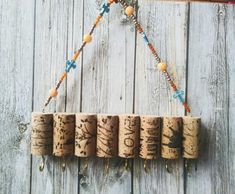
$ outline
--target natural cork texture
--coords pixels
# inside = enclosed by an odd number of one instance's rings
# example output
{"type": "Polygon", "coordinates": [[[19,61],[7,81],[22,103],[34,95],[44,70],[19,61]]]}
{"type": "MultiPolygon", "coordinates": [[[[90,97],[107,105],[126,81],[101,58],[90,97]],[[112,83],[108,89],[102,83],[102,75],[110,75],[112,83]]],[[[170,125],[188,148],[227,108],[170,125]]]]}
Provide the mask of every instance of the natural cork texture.
{"type": "Polygon", "coordinates": [[[97,122],[97,118],[96,114],[86,114],[79,113],[77,114],[76,115],[75,137],[75,155],[79,157],[87,157],[94,156],[96,152],[96,138],[97,122]]]}
{"type": "Polygon", "coordinates": [[[97,117],[97,151],[96,155],[99,157],[110,158],[116,156],[117,156],[118,148],[118,127],[119,125],[118,120],[118,116],[116,115],[110,115],[102,114],[98,114],[97,117]]]}
{"type": "Polygon", "coordinates": [[[73,155],[74,153],[74,149],[75,129],[75,115],[73,114],[60,113],[56,113],[55,115],[54,113],[54,121],[53,144],[53,154],[56,156],[64,156],[73,155]]]}
{"type": "Polygon", "coordinates": [[[52,154],[53,146],[53,114],[39,113],[32,113],[31,120],[32,120],[32,124],[31,143],[31,153],[34,155],[50,155],[52,154]]]}
{"type": "Polygon", "coordinates": [[[199,134],[201,123],[201,119],[197,117],[183,117],[183,151],[182,153],[184,158],[190,159],[194,159],[198,158],[199,152],[199,134]]]}
{"type": "Polygon", "coordinates": [[[136,115],[120,115],[119,118],[119,145],[118,154],[120,157],[127,158],[133,158],[139,155],[139,147],[140,139],[139,141],[140,135],[140,117],[136,115]]]}
{"type": "Polygon", "coordinates": [[[144,159],[155,159],[159,157],[160,155],[160,149],[161,141],[160,143],[161,133],[161,121],[162,121],[161,117],[153,116],[141,116],[140,119],[140,151],[139,156],[144,159]]]}
{"type": "Polygon", "coordinates": [[[162,137],[161,154],[163,158],[168,159],[175,159],[179,158],[181,154],[182,140],[182,118],[180,117],[165,117],[163,118],[162,137]]]}

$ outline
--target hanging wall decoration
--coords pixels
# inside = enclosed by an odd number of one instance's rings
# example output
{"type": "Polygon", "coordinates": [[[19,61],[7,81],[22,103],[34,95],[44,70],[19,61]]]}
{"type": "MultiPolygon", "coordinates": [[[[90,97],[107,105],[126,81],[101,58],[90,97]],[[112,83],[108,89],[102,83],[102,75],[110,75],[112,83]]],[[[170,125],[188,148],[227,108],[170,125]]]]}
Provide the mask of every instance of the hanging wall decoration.
{"type": "MultiPolygon", "coordinates": [[[[55,86],[51,89],[42,109],[42,113],[32,113],[31,153],[34,155],[42,155],[43,161],[39,170],[43,170],[45,163],[44,155],[54,155],[63,159],[68,156],[75,156],[85,158],[95,156],[106,159],[118,156],[126,159],[126,166],[128,166],[128,159],[139,157],[147,161],[160,158],[160,156],[166,160],[166,166],[169,171],[168,161],[178,159],[182,156],[187,160],[197,159],[199,154],[199,144],[200,118],[188,116],[186,117],[161,117],[153,115],[146,115],[124,114],[120,115],[100,114],[74,113],[44,113],[50,101],[58,95],[58,90],[62,83],[68,75],[71,69],[76,68],[76,61],[86,45],[92,41],[92,34],[104,15],[110,11],[110,6],[114,3],[120,3],[123,8],[125,13],[133,22],[137,31],[142,36],[144,41],[156,60],[156,68],[161,71],[173,91],[173,97],[179,100],[187,113],[190,113],[190,108],[183,96],[184,92],[177,87],[167,70],[168,66],[159,56],[153,45],[149,40],[146,34],[135,16],[135,11],[134,7],[130,6],[123,0],[110,0],[102,5],[102,9],[95,21],[89,33],[84,35],[83,41],[80,47],[71,60],[67,60],[65,69],[55,86]]],[[[65,161],[61,167],[65,168],[65,161]]],[[[143,167],[146,168],[146,162],[143,167]]]]}

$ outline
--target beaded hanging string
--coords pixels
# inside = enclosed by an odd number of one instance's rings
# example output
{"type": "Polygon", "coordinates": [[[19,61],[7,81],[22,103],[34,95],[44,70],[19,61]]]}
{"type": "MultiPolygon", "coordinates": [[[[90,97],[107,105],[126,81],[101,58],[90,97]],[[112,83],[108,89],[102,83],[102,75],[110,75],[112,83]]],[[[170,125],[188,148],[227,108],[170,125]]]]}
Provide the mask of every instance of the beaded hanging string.
{"type": "Polygon", "coordinates": [[[150,41],[149,41],[147,36],[140,24],[137,20],[136,16],[134,14],[135,11],[133,7],[128,5],[124,0],[118,0],[124,9],[125,10],[125,14],[132,19],[136,28],[136,29],[143,38],[145,42],[151,51],[158,64],[157,63],[157,68],[161,71],[162,71],[165,76],[167,80],[174,92],[173,96],[174,98],[178,98],[179,100],[182,104],[187,112],[190,113],[190,108],[186,102],[183,96],[184,92],[183,91],[178,89],[174,82],[171,78],[167,70],[167,64],[163,62],[157,53],[156,50],[150,41]]]}
{"type": "Polygon", "coordinates": [[[100,13],[97,17],[89,33],[84,35],[83,40],[83,42],[81,46],[75,54],[72,59],[73,60],[67,60],[66,64],[66,68],[64,72],[61,76],[55,87],[50,90],[49,95],[49,96],[46,101],[43,108],[43,112],[52,99],[52,98],[57,96],[58,94],[58,90],[61,84],[71,69],[71,68],[75,69],[76,67],[76,61],[86,44],[91,42],[92,40],[92,35],[94,31],[104,14],[104,13],[108,13],[110,10],[110,5],[114,2],[120,2],[125,11],[125,14],[131,18],[134,23],[137,30],[141,35],[157,61],[157,68],[161,71],[162,71],[174,92],[173,96],[174,98],[178,98],[179,100],[182,104],[187,112],[190,113],[190,108],[186,102],[183,96],[184,92],[183,91],[178,89],[167,70],[167,64],[163,62],[157,53],[156,50],[153,45],[149,41],[147,36],[140,24],[137,20],[136,16],[134,15],[134,11],[135,11],[133,7],[128,5],[124,0],[109,0],[108,3],[104,3],[102,7],[102,11],[100,13]]]}
{"type": "Polygon", "coordinates": [[[108,0],[108,3],[104,3],[102,6],[102,10],[101,11],[97,17],[89,33],[84,35],[83,40],[83,42],[80,47],[75,53],[72,59],[73,60],[67,60],[66,63],[66,67],[64,72],[61,76],[59,80],[56,84],[54,88],[52,88],[49,92],[49,97],[47,98],[43,108],[43,113],[45,110],[45,109],[48,105],[52,99],[52,98],[57,96],[58,94],[58,90],[60,86],[64,79],[65,79],[72,68],[75,69],[76,67],[76,63],[75,63],[82,51],[86,44],[91,42],[92,40],[92,35],[95,29],[99,23],[105,13],[109,13],[110,9],[110,7],[115,1],[117,4],[117,1],[113,0],[108,0]]]}

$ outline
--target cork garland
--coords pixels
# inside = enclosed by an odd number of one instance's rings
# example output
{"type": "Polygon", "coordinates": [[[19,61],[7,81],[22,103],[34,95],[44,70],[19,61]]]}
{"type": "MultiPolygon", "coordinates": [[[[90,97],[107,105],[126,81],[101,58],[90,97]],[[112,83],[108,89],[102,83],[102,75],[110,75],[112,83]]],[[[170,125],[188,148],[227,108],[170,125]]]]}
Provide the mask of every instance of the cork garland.
{"type": "Polygon", "coordinates": [[[52,114],[40,113],[32,113],[31,153],[34,155],[52,155],[59,157],[70,156],[87,157],[96,156],[104,158],[110,158],[118,156],[122,158],[134,158],[139,156],[144,159],[157,159],[160,157],[167,159],[177,159],[181,156],[185,158],[192,159],[198,158],[199,152],[199,142],[200,118],[196,117],[162,117],[151,115],[147,116],[135,115],[131,114],[127,115],[92,114],[80,113],[56,113],[52,114]]]}
{"type": "Polygon", "coordinates": [[[188,113],[190,113],[190,109],[183,96],[184,92],[178,89],[167,70],[167,64],[162,61],[153,45],[149,40],[146,34],[135,16],[135,11],[134,7],[130,6],[123,0],[108,0],[108,2],[103,4],[101,11],[93,24],[89,33],[84,35],[82,44],[76,52],[71,60],[67,60],[65,69],[54,88],[50,89],[49,96],[45,102],[41,113],[32,113],[32,120],[31,153],[34,155],[53,155],[59,157],[73,156],[82,157],[88,157],[97,156],[103,158],[119,157],[128,159],[138,157],[148,160],[157,159],[161,157],[168,160],[177,159],[182,155],[186,159],[194,159],[198,158],[199,146],[199,142],[200,118],[192,117],[164,117],[143,115],[121,115],[93,114],[79,113],[75,114],[65,113],[58,113],[52,114],[48,113],[44,113],[45,109],[53,98],[57,97],[59,87],[66,78],[71,69],[76,68],[76,61],[86,45],[92,41],[92,34],[105,13],[109,13],[110,7],[113,3],[120,3],[124,9],[125,14],[130,17],[134,24],[136,29],[142,37],[148,47],[153,55],[157,63],[156,67],[163,73],[170,86],[174,92],[173,97],[178,99],[188,113]]]}

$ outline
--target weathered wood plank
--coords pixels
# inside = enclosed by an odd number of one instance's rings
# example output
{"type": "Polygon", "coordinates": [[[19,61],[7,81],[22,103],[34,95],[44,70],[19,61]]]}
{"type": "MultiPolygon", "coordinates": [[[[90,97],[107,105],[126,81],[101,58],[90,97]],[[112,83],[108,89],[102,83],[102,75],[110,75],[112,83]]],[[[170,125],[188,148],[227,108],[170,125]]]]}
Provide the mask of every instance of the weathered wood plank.
{"type": "MultiPolygon", "coordinates": [[[[144,0],[138,1],[139,11],[138,13],[139,19],[145,29],[150,41],[155,45],[162,59],[168,63],[170,72],[176,83],[182,90],[185,90],[186,84],[186,68],[187,46],[187,20],[188,6],[184,3],[168,3],[164,4],[160,2],[154,1],[149,2],[144,0]]],[[[156,62],[151,53],[142,39],[139,35],[137,39],[136,64],[136,77],[135,112],[139,114],[172,115],[184,115],[184,110],[181,104],[172,97],[172,92],[164,76],[155,68],[156,62]]],[[[182,159],[172,162],[173,174],[167,173],[164,161],[160,159],[150,162],[149,171],[147,174],[144,170],[144,161],[139,159],[135,161],[134,170],[134,193],[183,193],[183,166],[182,159]]]]}
{"type": "MultiPolygon", "coordinates": [[[[198,170],[187,177],[186,188],[186,193],[234,193],[234,187],[231,186],[234,182],[232,172],[234,172],[234,166],[231,161],[234,157],[234,152],[229,152],[230,146],[234,145],[234,138],[232,130],[233,126],[229,126],[229,111],[231,106],[229,105],[229,87],[232,80],[230,76],[234,75],[233,71],[229,73],[229,69],[233,70],[235,65],[233,59],[235,48],[232,40],[235,36],[234,26],[235,16],[234,7],[215,4],[203,4],[196,3],[191,5],[190,14],[189,58],[188,65],[188,100],[192,107],[192,111],[193,115],[201,116],[202,120],[201,143],[201,155],[198,161],[198,170]],[[202,14],[206,12],[208,14],[202,14]]],[[[230,98],[233,101],[232,92],[230,98]]],[[[235,109],[231,107],[231,112],[235,109]]]]}
{"type": "Polygon", "coordinates": [[[234,42],[235,34],[235,6],[227,6],[226,13],[226,45],[226,57],[228,74],[227,76],[228,80],[229,100],[229,106],[228,119],[229,123],[228,134],[228,148],[229,154],[228,162],[229,168],[229,179],[227,184],[229,184],[229,194],[235,194],[235,175],[234,177],[235,171],[235,119],[234,121],[235,115],[235,40],[234,42]]]}
{"type": "Polygon", "coordinates": [[[1,66],[0,87],[0,110],[1,108],[0,117],[0,140],[0,162],[1,160],[0,169],[1,174],[0,179],[0,193],[29,193],[30,189],[30,136],[29,128],[24,124],[29,122],[32,105],[33,57],[34,21],[34,1],[27,0],[25,1],[17,1],[0,1],[0,62],[1,66]]]}
{"type": "MultiPolygon", "coordinates": [[[[64,71],[65,63],[67,57],[68,45],[72,43],[67,41],[71,39],[71,32],[69,28],[73,25],[73,0],[53,1],[47,1],[43,0],[41,1],[37,1],[36,8],[35,33],[35,74],[34,97],[34,111],[41,111],[42,106],[48,94],[49,89],[54,86],[60,75],[64,71]]],[[[39,172],[38,167],[40,163],[40,158],[36,157],[33,157],[32,166],[32,186],[31,193],[54,193],[77,193],[77,180],[72,178],[76,177],[77,173],[73,164],[70,168],[69,163],[64,173],[61,169],[61,159],[49,156],[47,162],[44,172],[39,172]]],[[[56,111],[58,112],[65,111],[66,107],[66,84],[64,81],[59,90],[59,95],[57,96],[56,101],[53,100],[47,111],[56,111]]]]}
{"type": "MultiPolygon", "coordinates": [[[[134,30],[124,16],[120,5],[113,4],[111,8],[111,12],[108,16],[107,13],[102,20],[98,28],[95,30],[92,43],[84,49],[82,91],[82,112],[123,113],[131,113],[133,108],[134,57],[135,39],[135,32],[134,30]]],[[[80,193],[121,193],[125,194],[131,192],[131,171],[122,173],[120,169],[118,169],[121,164],[120,159],[111,161],[109,173],[106,175],[104,172],[103,160],[96,158],[89,163],[88,170],[88,177],[86,181],[81,184],[80,193]]],[[[101,7],[101,1],[88,0],[90,1],[84,1],[84,32],[87,33],[98,13],[97,8],[101,7]]],[[[82,161],[81,169],[84,165],[84,161],[82,161]]]]}

